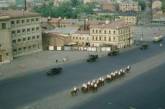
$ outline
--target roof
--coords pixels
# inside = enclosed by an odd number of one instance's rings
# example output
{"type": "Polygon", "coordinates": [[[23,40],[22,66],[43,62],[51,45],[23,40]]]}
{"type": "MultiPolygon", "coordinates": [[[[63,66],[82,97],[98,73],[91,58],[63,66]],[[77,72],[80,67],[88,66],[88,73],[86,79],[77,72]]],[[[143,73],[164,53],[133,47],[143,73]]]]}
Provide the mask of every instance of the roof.
{"type": "Polygon", "coordinates": [[[91,32],[89,31],[77,31],[73,34],[89,34],[91,32]]]}
{"type": "Polygon", "coordinates": [[[115,15],[122,16],[137,16],[137,13],[135,12],[129,11],[131,12],[124,12],[118,13],[115,15]]]}
{"type": "MultiPolygon", "coordinates": [[[[8,19],[12,18],[16,18],[27,17],[33,17],[40,16],[40,14],[32,12],[25,11],[13,10],[1,10],[0,13],[0,18],[4,18],[4,16],[9,18],[8,19]]],[[[7,19],[7,18],[6,17],[6,19],[7,19]]]]}
{"type": "Polygon", "coordinates": [[[47,33],[56,33],[67,34],[71,34],[77,31],[79,29],[75,27],[66,27],[64,28],[56,28],[52,30],[48,30],[44,32],[47,33]]]}
{"type": "Polygon", "coordinates": [[[128,27],[129,25],[125,22],[123,21],[125,20],[116,20],[118,21],[114,21],[107,24],[104,23],[104,24],[91,25],[90,28],[108,28],[115,29],[124,27],[128,27]]]}

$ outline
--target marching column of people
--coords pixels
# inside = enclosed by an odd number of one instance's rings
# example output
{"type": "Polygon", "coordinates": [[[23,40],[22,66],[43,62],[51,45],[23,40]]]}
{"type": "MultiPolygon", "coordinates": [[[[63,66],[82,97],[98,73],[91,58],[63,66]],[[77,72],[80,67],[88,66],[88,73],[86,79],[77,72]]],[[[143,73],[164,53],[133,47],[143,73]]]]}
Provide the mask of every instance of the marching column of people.
{"type": "Polygon", "coordinates": [[[131,68],[129,65],[128,66],[119,70],[112,72],[111,73],[106,75],[107,76],[100,77],[97,79],[92,80],[87,82],[88,83],[83,83],[82,86],[78,87],[75,86],[71,91],[70,93],[73,97],[74,96],[78,95],[79,92],[86,93],[91,92],[95,92],[100,88],[103,86],[104,86],[105,83],[108,83],[119,78],[123,77],[125,74],[130,72],[131,68]]]}

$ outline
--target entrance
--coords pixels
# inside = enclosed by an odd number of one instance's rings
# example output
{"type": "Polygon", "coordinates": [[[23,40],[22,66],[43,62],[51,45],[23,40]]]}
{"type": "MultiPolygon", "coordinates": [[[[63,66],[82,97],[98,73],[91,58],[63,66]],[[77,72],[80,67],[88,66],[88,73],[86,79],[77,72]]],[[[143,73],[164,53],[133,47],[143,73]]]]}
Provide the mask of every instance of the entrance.
{"type": "Polygon", "coordinates": [[[0,55],[0,62],[2,62],[2,55],[0,55]]]}

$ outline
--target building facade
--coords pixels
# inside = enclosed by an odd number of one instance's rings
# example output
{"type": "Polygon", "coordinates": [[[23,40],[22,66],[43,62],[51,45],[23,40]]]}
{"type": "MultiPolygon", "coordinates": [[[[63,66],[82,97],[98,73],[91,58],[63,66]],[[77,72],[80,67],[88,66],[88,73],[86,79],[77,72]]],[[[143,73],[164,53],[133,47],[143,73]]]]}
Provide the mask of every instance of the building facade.
{"type": "Polygon", "coordinates": [[[5,26],[6,25],[8,25],[8,29],[7,27],[6,32],[8,32],[9,36],[11,40],[12,51],[13,57],[16,57],[25,55],[30,54],[39,51],[43,50],[42,49],[42,38],[40,21],[41,19],[39,14],[29,12],[21,11],[3,11],[5,12],[0,12],[0,15],[1,17],[6,16],[9,18],[4,20],[6,20],[5,26]]]}
{"type": "Polygon", "coordinates": [[[13,59],[12,52],[11,36],[11,32],[7,30],[10,28],[10,25],[8,21],[9,17],[7,16],[5,16],[1,17],[0,15],[0,64],[4,63],[8,63],[9,62],[13,59]]]}
{"type": "Polygon", "coordinates": [[[125,22],[122,20],[117,20],[119,21],[115,21],[110,23],[99,25],[94,25],[90,27],[90,35],[92,39],[91,42],[91,46],[110,46],[120,48],[124,48],[133,44],[132,34],[130,26],[125,22]]]}
{"type": "Polygon", "coordinates": [[[78,31],[74,33],[71,35],[71,41],[74,43],[76,43],[76,45],[81,46],[90,46],[91,38],[89,32],[90,31],[78,31]]]}
{"type": "Polygon", "coordinates": [[[138,21],[138,15],[136,13],[130,12],[126,12],[124,13],[120,13],[115,17],[118,19],[124,20],[124,21],[130,25],[136,25],[138,21]]]}
{"type": "Polygon", "coordinates": [[[119,3],[119,11],[123,12],[132,11],[138,12],[142,10],[141,9],[138,3],[139,2],[132,2],[134,1],[128,2],[130,1],[127,1],[119,3]]]}

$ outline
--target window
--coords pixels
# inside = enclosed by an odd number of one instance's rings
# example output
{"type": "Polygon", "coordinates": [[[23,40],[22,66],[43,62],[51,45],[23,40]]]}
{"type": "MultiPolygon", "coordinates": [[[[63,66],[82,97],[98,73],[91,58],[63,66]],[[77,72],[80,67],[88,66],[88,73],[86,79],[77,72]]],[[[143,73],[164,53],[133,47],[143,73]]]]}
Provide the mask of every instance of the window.
{"type": "Polygon", "coordinates": [[[20,30],[17,30],[17,33],[20,33],[20,30]]]}
{"type": "Polygon", "coordinates": [[[30,32],[30,28],[29,29],[28,27],[27,32],[30,32]]]}
{"type": "Polygon", "coordinates": [[[106,30],[105,29],[104,34],[106,34],[106,30]]]}
{"type": "Polygon", "coordinates": [[[12,31],[12,34],[15,34],[15,31],[12,31]]]}
{"type": "Polygon", "coordinates": [[[39,30],[39,27],[36,27],[36,30],[39,30]]]}
{"type": "Polygon", "coordinates": [[[22,39],[18,39],[18,42],[22,41],[20,40],[22,39]]]}
{"type": "Polygon", "coordinates": [[[17,50],[18,49],[13,49],[13,52],[16,52],[17,50]]]}
{"type": "Polygon", "coordinates": [[[23,34],[25,31],[25,29],[22,29],[23,34]]]}
{"type": "Polygon", "coordinates": [[[106,37],[104,37],[104,41],[106,41],[106,37]]]}
{"type": "Polygon", "coordinates": [[[34,28],[32,28],[32,31],[34,31],[34,28]]]}
{"type": "Polygon", "coordinates": [[[39,21],[39,18],[36,18],[36,21],[39,21]]]}
{"type": "Polygon", "coordinates": [[[101,37],[99,37],[100,42],[101,41],[101,37]]]}
{"type": "Polygon", "coordinates": [[[15,24],[15,22],[13,21],[11,21],[11,24],[15,24]]]}
{"type": "Polygon", "coordinates": [[[26,41],[26,38],[23,38],[23,41],[26,41]]]}
{"type": "Polygon", "coordinates": [[[101,30],[99,30],[99,33],[101,33],[101,30]]]}
{"type": "Polygon", "coordinates": [[[25,50],[26,50],[26,47],[22,48],[25,50]]]}
{"type": "Polygon", "coordinates": [[[39,39],[39,35],[38,34],[37,39],[39,39]]]}
{"type": "Polygon", "coordinates": [[[33,36],[32,39],[35,39],[35,36],[33,36]]]}
{"type": "Polygon", "coordinates": [[[6,23],[2,23],[2,29],[6,29],[7,28],[6,23]]]}
{"type": "Polygon", "coordinates": [[[18,25],[20,22],[19,20],[16,21],[18,25]]]}
{"type": "Polygon", "coordinates": [[[28,37],[28,40],[32,39],[30,38],[32,37],[28,37]]]}
{"type": "Polygon", "coordinates": [[[28,24],[30,20],[28,19],[26,21],[28,24]]]}
{"type": "Polygon", "coordinates": [[[23,23],[26,21],[22,20],[22,24],[23,23]]]}
{"type": "Polygon", "coordinates": [[[31,19],[31,22],[35,21],[33,20],[35,19],[31,19]]]}
{"type": "Polygon", "coordinates": [[[20,51],[23,49],[21,48],[17,49],[20,51]]]}
{"type": "Polygon", "coordinates": [[[16,40],[11,41],[14,43],[16,43],[16,40]]]}

